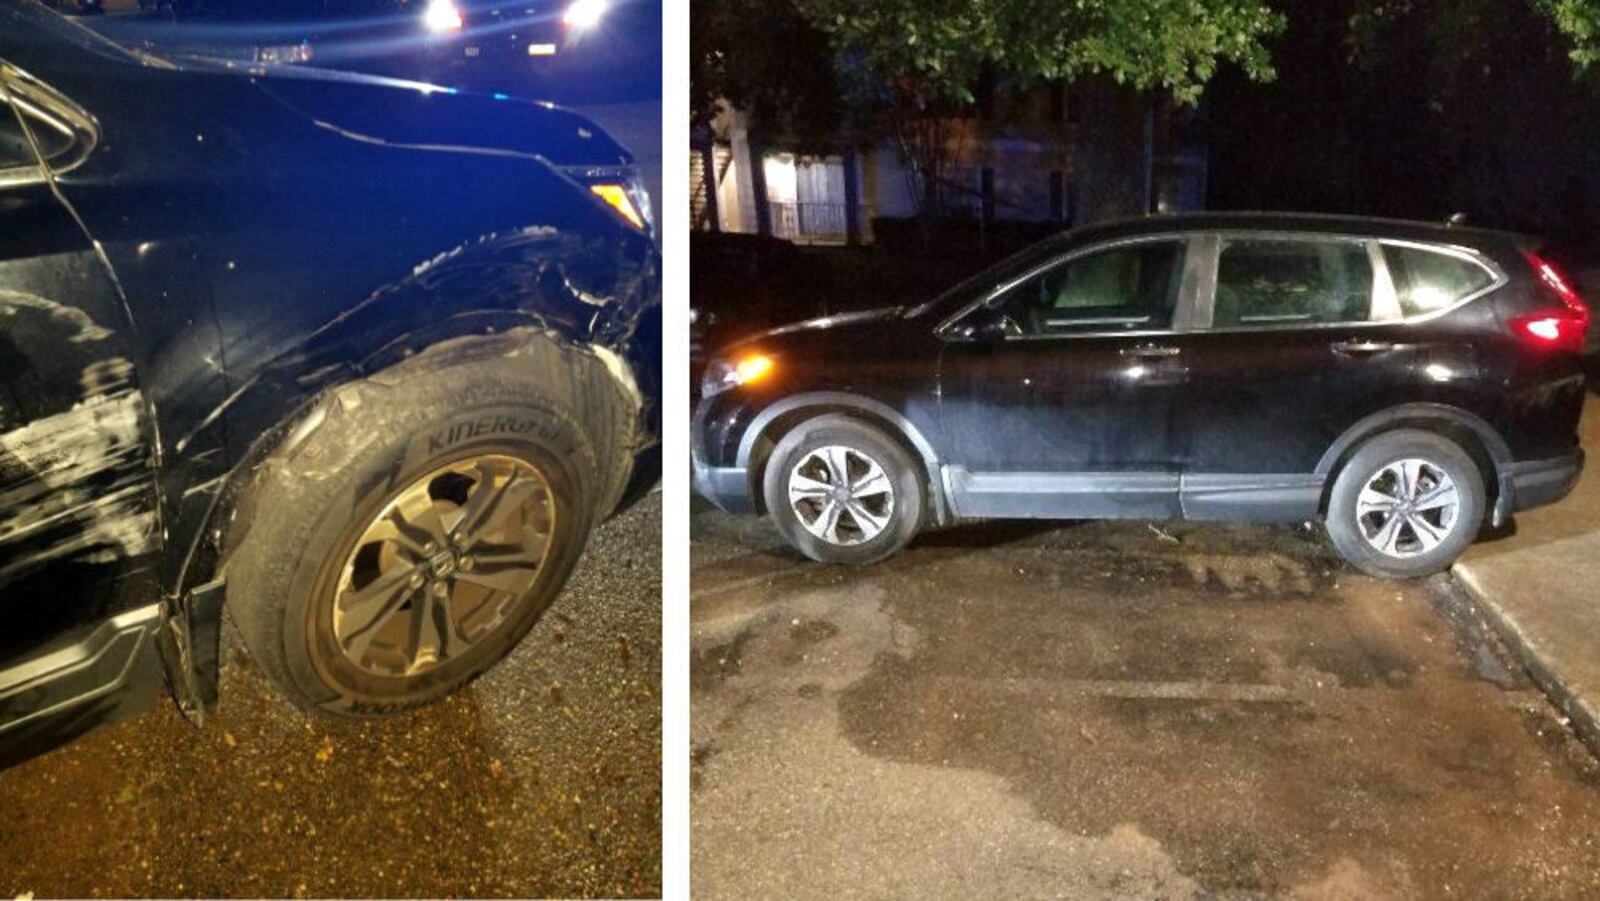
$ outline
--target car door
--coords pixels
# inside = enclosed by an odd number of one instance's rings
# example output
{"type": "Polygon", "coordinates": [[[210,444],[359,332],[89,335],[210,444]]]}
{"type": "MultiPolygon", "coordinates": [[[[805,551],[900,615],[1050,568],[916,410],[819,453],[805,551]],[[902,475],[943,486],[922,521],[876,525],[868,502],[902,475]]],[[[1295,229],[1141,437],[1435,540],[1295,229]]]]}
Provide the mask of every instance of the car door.
{"type": "MultiPolygon", "coordinates": [[[[1409,260],[1413,251],[1359,236],[1233,232],[1208,240],[1198,326],[1185,339],[1183,350],[1191,378],[1174,420],[1184,445],[1183,509],[1187,518],[1291,521],[1315,517],[1320,503],[1323,477],[1316,472],[1319,462],[1341,435],[1363,418],[1409,401],[1451,402],[1453,392],[1474,379],[1478,368],[1471,334],[1448,322],[1419,327],[1415,323],[1494,281],[1489,269],[1452,257],[1438,270],[1469,282],[1464,287],[1394,272],[1387,258],[1403,250],[1409,260]]],[[[1412,266],[1421,271],[1432,254],[1412,266]]]]}
{"type": "Polygon", "coordinates": [[[944,325],[939,377],[941,425],[950,497],[958,515],[1034,517],[1161,517],[1177,514],[1179,460],[1171,426],[1171,403],[1185,380],[1185,364],[1175,338],[1187,320],[1197,278],[1185,267],[1187,240],[1180,236],[1155,236],[1119,241],[1070,252],[1001,285],[944,325]]]}
{"type": "Polygon", "coordinates": [[[0,767],[45,749],[148,703],[162,685],[159,656],[152,650],[160,612],[154,565],[161,543],[154,496],[148,411],[134,367],[134,344],[116,288],[92,242],[52,189],[39,155],[57,172],[69,169],[89,153],[96,138],[90,121],[15,78],[0,58],[0,767]]]}

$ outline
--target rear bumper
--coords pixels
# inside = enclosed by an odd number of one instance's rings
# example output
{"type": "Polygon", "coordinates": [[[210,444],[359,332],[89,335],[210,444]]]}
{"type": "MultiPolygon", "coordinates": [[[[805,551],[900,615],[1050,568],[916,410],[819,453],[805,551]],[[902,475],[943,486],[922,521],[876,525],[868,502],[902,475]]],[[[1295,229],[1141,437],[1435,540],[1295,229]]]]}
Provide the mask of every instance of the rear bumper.
{"type": "Polygon", "coordinates": [[[1502,505],[1508,498],[1510,511],[1521,511],[1553,503],[1560,500],[1570,493],[1580,477],[1585,461],[1584,452],[1580,449],[1568,455],[1542,460],[1511,463],[1501,479],[1502,505]]]}

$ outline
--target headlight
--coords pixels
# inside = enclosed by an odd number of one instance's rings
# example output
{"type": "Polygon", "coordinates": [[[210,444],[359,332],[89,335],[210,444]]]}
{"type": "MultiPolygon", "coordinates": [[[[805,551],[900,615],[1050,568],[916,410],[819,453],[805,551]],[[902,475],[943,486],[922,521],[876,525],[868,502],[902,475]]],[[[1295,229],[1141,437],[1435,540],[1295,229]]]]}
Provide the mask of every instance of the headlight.
{"type": "Polygon", "coordinates": [[[736,387],[758,382],[768,377],[776,367],[774,361],[764,354],[750,353],[736,358],[714,360],[708,365],[702,380],[701,397],[710,397],[736,387]]]}
{"type": "Polygon", "coordinates": [[[463,26],[463,20],[459,9],[452,0],[429,0],[423,14],[423,23],[428,30],[437,33],[441,33],[460,30],[463,26]]]}
{"type": "Polygon", "coordinates": [[[562,20],[564,25],[575,30],[583,30],[591,28],[598,24],[609,9],[609,0],[575,0],[567,7],[562,20]]]}
{"type": "Polygon", "coordinates": [[[567,170],[568,174],[585,186],[596,199],[635,228],[653,234],[653,216],[649,196],[638,174],[632,168],[610,169],[592,169],[577,167],[567,170]]]}

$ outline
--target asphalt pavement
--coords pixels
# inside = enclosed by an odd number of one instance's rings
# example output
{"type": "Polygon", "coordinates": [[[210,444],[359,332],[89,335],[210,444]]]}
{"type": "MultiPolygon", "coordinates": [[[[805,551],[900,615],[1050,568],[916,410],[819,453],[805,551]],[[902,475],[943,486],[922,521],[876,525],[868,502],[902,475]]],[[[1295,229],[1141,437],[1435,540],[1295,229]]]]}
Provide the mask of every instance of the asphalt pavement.
{"type": "Polygon", "coordinates": [[[485,677],[441,703],[396,718],[363,721],[309,716],[282,700],[234,639],[225,652],[221,705],[203,730],[189,725],[170,704],[0,774],[0,897],[623,897],[658,896],[661,890],[661,541],[659,492],[598,530],[569,586],[525,641],[485,677]]]}
{"type": "Polygon", "coordinates": [[[692,526],[692,876],[695,898],[1009,897],[1014,898],[1589,898],[1600,896],[1600,766],[1467,606],[1451,593],[1449,579],[1400,584],[1367,578],[1347,568],[1314,529],[1169,523],[975,524],[928,534],[892,560],[869,568],[828,568],[800,560],[762,520],[729,517],[697,501],[692,526]]]}

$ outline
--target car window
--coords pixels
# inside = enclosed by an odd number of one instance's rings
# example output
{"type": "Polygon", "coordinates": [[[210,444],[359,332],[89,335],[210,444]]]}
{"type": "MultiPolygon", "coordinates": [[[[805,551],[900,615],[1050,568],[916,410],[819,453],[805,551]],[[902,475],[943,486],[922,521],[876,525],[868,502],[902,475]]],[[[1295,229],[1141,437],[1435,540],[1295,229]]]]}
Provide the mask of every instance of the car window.
{"type": "Polygon", "coordinates": [[[1372,311],[1373,271],[1365,242],[1350,240],[1226,239],[1219,252],[1216,293],[1212,321],[1213,327],[1281,325],[1299,323],[1353,322],[1369,320],[1372,311]]]}
{"type": "Polygon", "coordinates": [[[1482,266],[1464,258],[1442,252],[1407,246],[1385,245],[1383,249],[1402,315],[1407,316],[1421,315],[1448,307],[1468,296],[1490,286],[1495,277],[1482,266]]]}
{"type": "Polygon", "coordinates": [[[1009,289],[996,303],[1016,332],[1025,335],[1069,334],[1074,332],[1161,329],[1170,328],[1181,279],[1184,241],[1162,240],[1119,246],[1074,258],[1035,275],[1009,289]]]}

